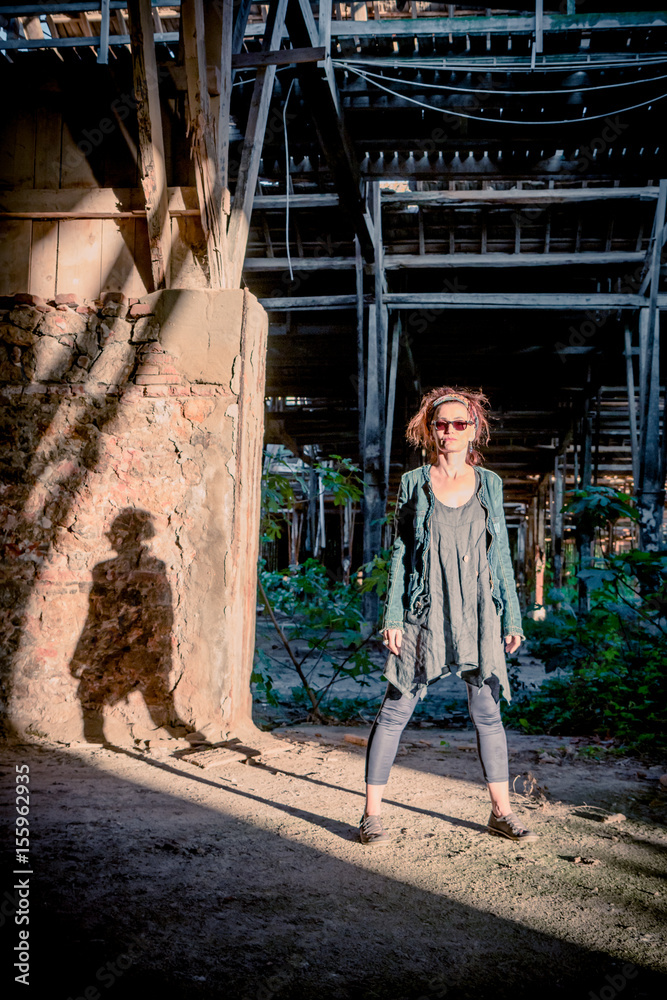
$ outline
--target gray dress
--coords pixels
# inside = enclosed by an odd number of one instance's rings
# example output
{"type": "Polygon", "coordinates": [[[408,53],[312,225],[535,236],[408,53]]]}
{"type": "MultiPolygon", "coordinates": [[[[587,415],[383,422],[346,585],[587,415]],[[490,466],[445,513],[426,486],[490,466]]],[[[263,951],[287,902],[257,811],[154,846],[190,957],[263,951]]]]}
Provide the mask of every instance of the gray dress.
{"type": "Polygon", "coordinates": [[[423,698],[430,683],[454,671],[471,685],[480,686],[491,676],[497,676],[503,696],[509,701],[510,695],[500,620],[493,602],[486,549],[486,514],[478,498],[479,476],[475,470],[475,492],[467,503],[457,508],[449,507],[436,499],[431,521],[429,585],[430,605],[426,619],[419,623],[404,622],[400,657],[389,656],[384,674],[402,693],[423,698]]]}

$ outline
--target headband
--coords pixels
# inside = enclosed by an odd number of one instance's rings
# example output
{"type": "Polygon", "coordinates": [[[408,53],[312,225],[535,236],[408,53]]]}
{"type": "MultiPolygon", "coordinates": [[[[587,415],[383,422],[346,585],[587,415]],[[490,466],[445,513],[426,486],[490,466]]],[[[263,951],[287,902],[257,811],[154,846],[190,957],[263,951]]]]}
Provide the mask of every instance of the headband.
{"type": "MultiPolygon", "coordinates": [[[[459,401],[463,403],[468,411],[470,416],[470,412],[469,401],[460,395],[450,394],[437,398],[432,405],[434,410],[443,403],[449,401],[459,401]]],[[[476,432],[478,428],[478,417],[473,413],[475,428],[476,432]]]]}

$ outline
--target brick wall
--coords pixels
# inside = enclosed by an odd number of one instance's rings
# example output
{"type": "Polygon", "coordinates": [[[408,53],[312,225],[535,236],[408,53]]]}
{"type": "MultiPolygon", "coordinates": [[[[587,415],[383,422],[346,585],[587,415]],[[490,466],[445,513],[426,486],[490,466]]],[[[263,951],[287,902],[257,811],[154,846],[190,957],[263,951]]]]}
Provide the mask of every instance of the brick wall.
{"type": "Polygon", "coordinates": [[[259,507],[266,315],[248,292],[167,290],[134,301],[114,292],[95,302],[63,294],[48,302],[27,294],[0,300],[0,408],[2,485],[0,489],[0,624],[4,652],[2,693],[9,731],[41,733],[69,741],[154,739],[185,728],[203,730],[219,739],[248,725],[259,507]]]}

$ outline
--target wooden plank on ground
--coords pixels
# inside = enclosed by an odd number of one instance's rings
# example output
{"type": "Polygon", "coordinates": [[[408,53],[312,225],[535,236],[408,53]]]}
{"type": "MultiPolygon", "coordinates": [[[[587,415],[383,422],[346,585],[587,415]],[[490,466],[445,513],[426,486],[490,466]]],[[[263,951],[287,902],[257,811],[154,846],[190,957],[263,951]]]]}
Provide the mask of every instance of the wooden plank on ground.
{"type": "Polygon", "coordinates": [[[200,768],[207,770],[218,768],[245,761],[248,757],[248,754],[242,751],[238,751],[227,748],[220,747],[184,754],[181,759],[188,763],[200,768]]]}

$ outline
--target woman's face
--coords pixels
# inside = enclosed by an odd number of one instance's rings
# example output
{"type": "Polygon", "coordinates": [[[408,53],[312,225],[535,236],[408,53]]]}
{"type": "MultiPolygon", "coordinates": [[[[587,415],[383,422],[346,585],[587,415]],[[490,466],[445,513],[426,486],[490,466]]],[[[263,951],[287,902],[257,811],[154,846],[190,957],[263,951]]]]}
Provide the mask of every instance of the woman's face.
{"type": "Polygon", "coordinates": [[[433,422],[431,426],[431,433],[437,448],[438,453],[453,454],[462,452],[467,453],[469,442],[473,442],[475,435],[475,428],[474,421],[462,431],[457,431],[452,425],[451,421],[470,421],[471,417],[467,408],[463,403],[456,401],[449,401],[440,405],[434,413],[433,422]],[[449,421],[445,428],[439,429],[435,426],[436,421],[449,421]]]}

